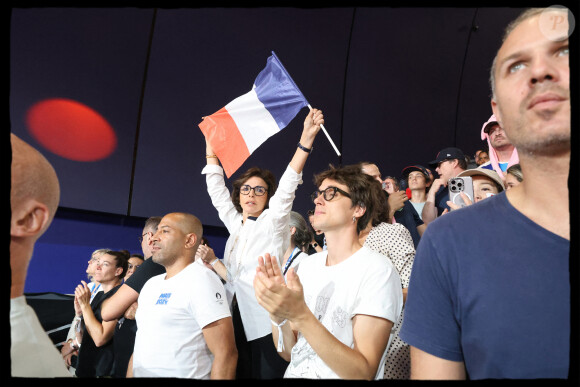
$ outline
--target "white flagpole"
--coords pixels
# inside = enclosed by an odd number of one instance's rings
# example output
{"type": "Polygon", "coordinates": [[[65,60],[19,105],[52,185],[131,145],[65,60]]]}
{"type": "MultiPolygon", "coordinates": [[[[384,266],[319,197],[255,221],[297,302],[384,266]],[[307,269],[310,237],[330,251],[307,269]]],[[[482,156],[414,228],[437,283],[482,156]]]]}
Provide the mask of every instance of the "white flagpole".
{"type": "MultiPolygon", "coordinates": [[[[339,151],[329,135],[323,125],[321,125],[321,128],[329,141],[334,149],[338,156],[342,156],[341,155],[339,151]]],[[[313,109],[309,103],[308,106],[311,111],[313,109]]]]}

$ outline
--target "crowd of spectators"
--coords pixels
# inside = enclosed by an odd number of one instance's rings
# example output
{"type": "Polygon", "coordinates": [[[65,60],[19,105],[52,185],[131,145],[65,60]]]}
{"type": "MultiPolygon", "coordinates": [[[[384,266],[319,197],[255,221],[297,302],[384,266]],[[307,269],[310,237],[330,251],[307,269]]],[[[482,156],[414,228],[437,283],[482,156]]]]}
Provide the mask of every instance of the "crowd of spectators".
{"type": "MultiPolygon", "coordinates": [[[[51,165],[33,149],[12,134],[13,153],[22,156],[13,162],[11,200],[11,338],[12,376],[141,377],[164,377],[206,379],[469,379],[568,378],[569,367],[570,305],[568,262],[570,240],[567,179],[570,157],[570,121],[568,47],[562,36],[552,39],[540,32],[541,9],[530,9],[508,26],[491,71],[492,115],[483,124],[480,137],[485,142],[472,158],[454,145],[440,150],[426,166],[416,162],[398,172],[370,161],[320,170],[313,177],[317,189],[311,194],[312,208],[305,216],[291,210],[298,186],[304,182],[303,170],[324,119],[322,110],[310,109],[296,151],[279,181],[266,169],[252,167],[235,180],[230,193],[217,155],[206,141],[206,165],[203,170],[210,199],[229,234],[222,257],[218,257],[203,235],[202,221],[193,214],[178,212],[148,218],[143,227],[140,254],[102,249],[94,251],[88,262],[87,277],[74,290],[74,321],[60,353],[41,335],[36,317],[22,301],[22,286],[34,243],[50,224],[59,199],[58,180],[51,165]],[[461,204],[450,201],[450,178],[462,181],[461,204]],[[31,339],[41,344],[34,359],[27,359],[31,339]],[[29,321],[30,328],[22,328],[22,321],[29,321]],[[23,175],[36,172],[44,177],[23,175]]],[[[562,11],[552,10],[554,17],[563,17],[562,11]]]]}

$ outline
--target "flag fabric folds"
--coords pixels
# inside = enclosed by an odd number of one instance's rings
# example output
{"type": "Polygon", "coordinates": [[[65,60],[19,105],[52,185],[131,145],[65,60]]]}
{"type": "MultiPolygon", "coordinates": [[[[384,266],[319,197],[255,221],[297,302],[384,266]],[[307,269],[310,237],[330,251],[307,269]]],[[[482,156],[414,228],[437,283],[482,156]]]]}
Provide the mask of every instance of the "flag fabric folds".
{"type": "Polygon", "coordinates": [[[286,127],[302,108],[309,105],[305,98],[273,51],[267,62],[266,67],[258,74],[251,91],[235,99],[213,114],[204,118],[199,127],[220,161],[228,179],[259,146],[270,137],[286,127]]]}

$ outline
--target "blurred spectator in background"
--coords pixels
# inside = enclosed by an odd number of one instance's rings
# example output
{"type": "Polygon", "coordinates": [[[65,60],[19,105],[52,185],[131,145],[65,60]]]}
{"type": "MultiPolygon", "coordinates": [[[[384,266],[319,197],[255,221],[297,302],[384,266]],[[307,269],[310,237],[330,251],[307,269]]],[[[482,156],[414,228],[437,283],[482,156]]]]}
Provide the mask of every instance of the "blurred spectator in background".
{"type": "Polygon", "coordinates": [[[519,163],[519,159],[517,150],[508,139],[504,130],[499,124],[494,114],[482,125],[481,136],[482,141],[487,139],[489,151],[489,161],[480,165],[482,166],[480,167],[495,170],[502,179],[505,179],[504,173],[509,166],[519,163]]]}
{"type": "Polygon", "coordinates": [[[308,247],[313,238],[313,234],[310,230],[304,218],[298,213],[294,211],[291,211],[289,224],[291,229],[291,239],[290,244],[285,253],[281,262],[282,274],[286,275],[287,271],[291,268],[297,269],[301,260],[308,256],[308,247]]]}
{"type": "Polygon", "coordinates": [[[506,170],[505,183],[506,191],[520,184],[523,180],[523,174],[519,163],[511,166],[506,170]]]}
{"type": "Polygon", "coordinates": [[[314,214],[314,209],[307,211],[308,223],[310,227],[313,238],[310,244],[308,254],[310,255],[315,253],[320,252],[326,249],[326,243],[323,231],[315,230],[312,225],[312,222],[314,214]]]}
{"type": "Polygon", "coordinates": [[[101,284],[102,292],[98,292],[91,303],[91,292],[86,283],[82,280],[75,290],[75,308],[81,312],[84,325],[81,346],[74,349],[79,350],[78,360],[75,375],[79,377],[112,377],[114,353],[113,339],[116,321],[103,321],[101,314],[101,302],[116,292],[119,288],[127,271],[129,255],[123,251],[108,251],[99,257],[94,277],[101,284]]]}
{"type": "MultiPolygon", "coordinates": [[[[74,348],[80,346],[82,326],[81,327],[82,315],[80,312],[75,310],[75,314],[66,338],[66,341],[61,348],[61,354],[63,355],[63,359],[70,372],[74,375],[75,370],[78,357],[78,351],[74,348]]],[[[101,284],[94,280],[94,275],[99,257],[110,249],[103,248],[93,251],[86,270],[87,278],[89,282],[88,286],[91,291],[91,303],[97,292],[102,291],[101,284]]]]}
{"type": "Polygon", "coordinates": [[[421,219],[422,219],[422,211],[425,204],[428,190],[432,183],[427,169],[420,165],[408,166],[402,170],[402,176],[408,187],[411,193],[411,197],[409,201],[414,208],[421,219]]]}
{"type": "MultiPolygon", "coordinates": [[[[134,302],[127,310],[124,314],[118,321],[115,327],[114,338],[113,342],[114,348],[114,361],[112,375],[117,378],[125,378],[127,374],[127,369],[131,355],[132,355],[137,327],[135,319],[135,315],[138,303],[134,302]]],[[[128,268],[124,280],[125,283],[144,262],[144,257],[140,254],[132,254],[128,261],[128,268]]]]}
{"type": "Polygon", "coordinates": [[[428,163],[431,166],[436,166],[436,171],[440,177],[433,181],[428,193],[426,202],[423,209],[422,215],[422,219],[427,225],[443,213],[444,209],[450,211],[447,202],[449,199],[449,193],[447,187],[448,180],[456,176],[461,172],[467,169],[467,165],[464,153],[459,148],[452,147],[442,149],[437,155],[436,159],[428,163]]]}

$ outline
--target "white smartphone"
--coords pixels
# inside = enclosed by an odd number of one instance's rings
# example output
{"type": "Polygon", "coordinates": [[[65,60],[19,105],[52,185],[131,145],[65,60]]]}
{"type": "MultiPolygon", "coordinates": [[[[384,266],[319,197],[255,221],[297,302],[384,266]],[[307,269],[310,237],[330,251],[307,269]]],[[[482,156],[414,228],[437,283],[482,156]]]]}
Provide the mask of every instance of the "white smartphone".
{"type": "Polygon", "coordinates": [[[462,192],[466,194],[473,204],[474,200],[474,196],[473,183],[471,176],[466,176],[464,177],[457,177],[449,179],[448,184],[449,196],[449,200],[453,203],[462,207],[466,206],[460,194],[462,192]]]}

